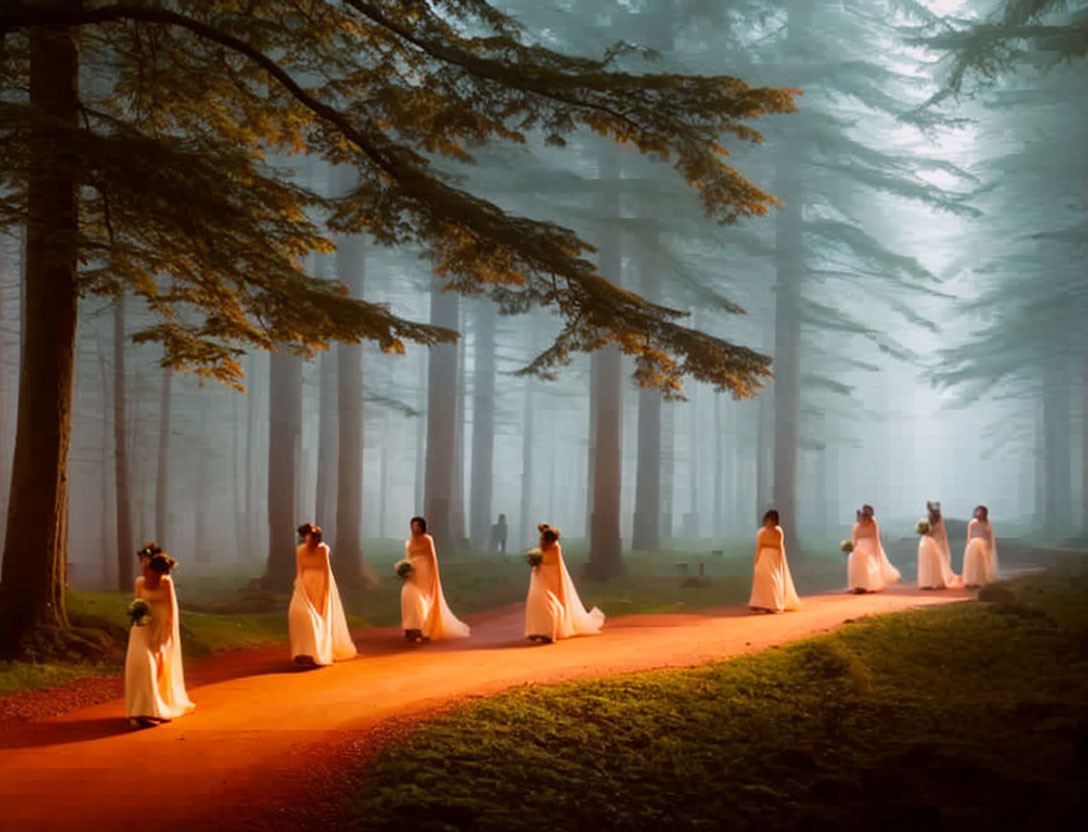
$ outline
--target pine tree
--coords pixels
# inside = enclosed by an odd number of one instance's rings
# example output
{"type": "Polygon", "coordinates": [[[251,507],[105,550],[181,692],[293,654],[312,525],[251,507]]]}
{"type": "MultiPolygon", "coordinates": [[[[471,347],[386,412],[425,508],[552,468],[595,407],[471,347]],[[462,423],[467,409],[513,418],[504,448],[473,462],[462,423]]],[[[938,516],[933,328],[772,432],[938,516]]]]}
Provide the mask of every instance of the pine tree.
{"type": "MultiPolygon", "coordinates": [[[[0,223],[27,228],[26,348],[20,380],[19,412],[0,601],[0,627],[10,654],[33,628],[64,626],[65,478],[70,429],[72,358],[79,295],[134,293],[158,319],[132,337],[162,345],[164,365],[238,384],[245,348],[282,349],[306,354],[330,341],[374,340],[386,351],[402,351],[405,340],[431,345],[453,339],[450,330],[411,322],[347,294],[339,283],[313,278],[300,266],[307,252],[329,250],[328,232],[367,233],[380,245],[421,245],[450,290],[487,293],[505,313],[551,307],[565,322],[555,342],[529,368],[545,374],[580,352],[613,344],[636,359],[636,378],[674,391],[686,375],[733,390],[749,390],[769,373],[767,357],[684,327],[676,314],[608,283],[585,256],[590,246],[559,225],[512,215],[449,182],[431,158],[470,161],[472,149],[490,141],[564,143],[564,137],[583,128],[671,160],[678,174],[698,192],[707,213],[722,221],[763,213],[773,200],[724,161],[723,137],[757,142],[750,119],[793,108],[787,90],[752,89],[736,78],[634,73],[616,68],[617,54],[589,60],[547,50],[484,0],[251,2],[40,0],[5,3],[1,9],[0,223]],[[293,181],[281,159],[292,152],[314,155],[358,170],[359,186],[341,198],[326,198],[293,181]]],[[[290,530],[291,505],[274,522],[290,530]]],[[[279,554],[269,573],[286,569],[279,554]]]]}

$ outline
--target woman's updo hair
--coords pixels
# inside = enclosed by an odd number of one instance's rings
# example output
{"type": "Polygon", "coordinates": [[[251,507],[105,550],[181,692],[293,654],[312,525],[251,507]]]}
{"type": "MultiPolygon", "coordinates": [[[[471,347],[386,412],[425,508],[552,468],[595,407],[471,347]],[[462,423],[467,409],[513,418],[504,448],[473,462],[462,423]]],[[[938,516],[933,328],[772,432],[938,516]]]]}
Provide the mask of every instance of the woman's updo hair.
{"type": "Polygon", "coordinates": [[[769,520],[773,520],[774,524],[778,526],[780,519],[779,513],[774,509],[768,509],[763,516],[763,522],[765,523],[769,520]]]}
{"type": "Polygon", "coordinates": [[[867,517],[872,518],[875,513],[873,506],[866,504],[862,506],[861,515],[867,517]]]}
{"type": "Polygon", "coordinates": [[[977,505],[974,510],[974,514],[978,515],[981,513],[983,520],[988,520],[988,510],[987,506],[983,505],[977,505]]]}
{"type": "Polygon", "coordinates": [[[560,531],[546,523],[538,524],[538,530],[542,538],[546,541],[553,542],[557,542],[560,537],[560,531]]]}
{"type": "Polygon", "coordinates": [[[137,553],[138,559],[152,558],[163,551],[154,541],[148,541],[137,553]]]}
{"type": "Polygon", "coordinates": [[[417,523],[420,525],[420,534],[425,534],[427,531],[427,522],[425,518],[421,516],[416,516],[411,518],[410,523],[410,527],[417,523]]]}
{"type": "Polygon", "coordinates": [[[175,560],[164,552],[160,551],[152,556],[149,563],[150,570],[160,575],[166,575],[170,573],[176,564],[175,560]]]}
{"type": "Polygon", "coordinates": [[[321,542],[322,536],[322,531],[320,527],[311,523],[304,523],[298,527],[298,533],[299,537],[305,539],[311,536],[315,537],[317,542],[321,542]]]}

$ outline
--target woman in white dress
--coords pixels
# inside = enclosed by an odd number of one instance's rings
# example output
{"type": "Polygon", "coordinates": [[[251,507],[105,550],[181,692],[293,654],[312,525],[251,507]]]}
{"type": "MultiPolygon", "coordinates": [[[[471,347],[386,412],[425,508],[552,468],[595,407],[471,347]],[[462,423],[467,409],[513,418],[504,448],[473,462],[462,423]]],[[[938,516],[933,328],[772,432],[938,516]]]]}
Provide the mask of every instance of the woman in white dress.
{"type": "Polygon", "coordinates": [[[950,548],[947,531],[939,501],[935,502],[926,501],[928,520],[931,534],[939,549],[940,557],[941,583],[944,588],[959,588],[963,587],[962,578],[952,571],[950,548]]]}
{"type": "Polygon", "coordinates": [[[604,613],[595,607],[587,613],[564,563],[559,543],[560,531],[546,524],[539,524],[541,562],[533,567],[526,603],[526,619],[525,634],[530,640],[547,643],[577,635],[599,634],[605,619],[604,613]]]}
{"type": "Polygon", "coordinates": [[[433,537],[427,533],[426,520],[422,517],[413,517],[410,522],[411,536],[405,543],[406,559],[412,566],[412,572],[404,581],[401,594],[402,625],[407,640],[411,642],[422,642],[447,638],[461,638],[470,636],[470,628],[453,614],[446,602],[442,588],[433,537]]]}
{"type": "Polygon", "coordinates": [[[920,520],[917,527],[920,537],[918,549],[918,587],[924,590],[944,589],[945,587],[942,565],[943,557],[939,541],[935,538],[932,520],[920,520]]]}
{"type": "Polygon", "coordinates": [[[776,613],[798,610],[800,605],[786,558],[783,529],[779,526],[779,513],[772,508],[766,512],[763,518],[763,526],[758,530],[754,560],[754,574],[749,606],[752,610],[776,613]]]}
{"type": "Polygon", "coordinates": [[[887,586],[900,580],[901,576],[898,570],[890,563],[881,544],[879,526],[875,518],[874,508],[870,505],[864,505],[857,515],[858,519],[853,528],[852,537],[853,546],[848,563],[848,577],[850,590],[856,593],[877,592],[882,590],[887,586]]]}
{"type": "Polygon", "coordinates": [[[997,548],[992,526],[988,518],[988,508],[980,505],[975,507],[974,518],[969,523],[967,533],[967,542],[964,555],[963,582],[969,588],[984,586],[997,581],[997,548]]]}
{"type": "Polygon", "coordinates": [[[330,549],[322,540],[322,531],[318,526],[309,523],[299,526],[298,533],[302,541],[296,550],[297,571],[289,608],[289,636],[292,659],[297,665],[305,667],[323,666],[355,657],[356,649],[349,632],[345,614],[330,563],[330,549]]]}
{"type": "Polygon", "coordinates": [[[178,606],[170,573],[175,562],[152,542],[139,552],[142,575],[135,580],[135,597],[146,602],[151,614],[145,621],[134,622],[130,630],[125,666],[125,703],[126,715],[134,727],[153,725],[182,716],[195,707],[188,697],[185,688],[181,652],[178,606]]]}

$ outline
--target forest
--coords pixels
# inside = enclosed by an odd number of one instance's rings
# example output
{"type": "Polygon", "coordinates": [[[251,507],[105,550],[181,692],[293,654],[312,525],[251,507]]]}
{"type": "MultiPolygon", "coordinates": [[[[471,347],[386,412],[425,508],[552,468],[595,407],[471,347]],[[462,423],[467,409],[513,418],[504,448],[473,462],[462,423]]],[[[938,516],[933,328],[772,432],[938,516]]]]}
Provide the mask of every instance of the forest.
{"type": "Polygon", "coordinates": [[[560,526],[598,578],[618,577],[633,554],[719,550],[749,539],[766,507],[776,506],[797,559],[835,550],[861,503],[874,503],[885,527],[903,535],[933,498],[954,518],[985,502],[1003,532],[1050,542],[1083,537],[1088,518],[1088,345],[1084,339],[1088,121],[1084,3],[970,0],[600,0],[589,2],[292,3],[132,2],[8,2],[0,22],[0,529],[5,529],[0,616],[9,622],[64,620],[57,587],[129,589],[139,545],[153,538],[198,575],[227,567],[281,593],[289,588],[297,523],[321,524],[342,584],[362,587],[389,576],[366,553],[396,551],[413,514],[428,516],[441,557],[487,559],[498,514],[509,523],[508,552],[531,547],[539,521],[560,526]],[[47,33],[81,26],[80,50],[47,33]],[[336,30],[346,14],[360,19],[355,43],[336,30]]]}

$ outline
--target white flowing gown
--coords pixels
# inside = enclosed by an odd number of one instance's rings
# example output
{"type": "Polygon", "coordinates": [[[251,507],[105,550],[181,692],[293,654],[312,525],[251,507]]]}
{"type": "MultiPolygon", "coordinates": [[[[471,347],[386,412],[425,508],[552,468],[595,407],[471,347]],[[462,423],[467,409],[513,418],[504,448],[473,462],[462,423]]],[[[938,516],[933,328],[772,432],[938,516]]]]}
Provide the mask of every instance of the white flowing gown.
{"type": "Polygon", "coordinates": [[[920,537],[918,548],[918,587],[923,588],[946,588],[943,565],[943,555],[939,541],[930,534],[925,534],[920,537]]]}
{"type": "Polygon", "coordinates": [[[143,625],[133,625],[130,630],[125,666],[125,702],[126,716],[130,718],[146,717],[161,720],[169,720],[181,716],[195,707],[188,697],[185,688],[181,652],[178,606],[171,577],[164,575],[156,588],[148,588],[142,576],[135,580],[135,597],[146,601],[151,609],[150,621],[143,625]]]}
{"type": "Polygon", "coordinates": [[[554,640],[579,635],[590,635],[599,633],[605,620],[605,614],[598,608],[586,611],[563,561],[560,545],[557,543],[542,552],[543,563],[533,568],[526,603],[525,636],[543,636],[554,640]]]}
{"type": "Polygon", "coordinates": [[[319,543],[314,552],[304,543],[296,549],[298,567],[289,609],[289,637],[292,658],[309,655],[317,665],[325,666],[354,657],[357,651],[349,633],[346,617],[331,568],[327,543],[319,543]]]}
{"type": "Polygon", "coordinates": [[[952,571],[951,556],[946,526],[942,517],[932,528],[931,533],[939,546],[941,558],[941,577],[945,588],[962,588],[963,584],[962,578],[952,571]]]}
{"type": "Polygon", "coordinates": [[[757,533],[757,546],[752,589],[748,605],[754,608],[771,610],[775,612],[794,611],[801,607],[794,585],[785,552],[783,529],[776,525],[773,530],[760,529],[757,533]],[[777,545],[767,545],[773,542],[777,545]]]}
{"type": "Polygon", "coordinates": [[[967,540],[964,557],[963,582],[966,586],[984,586],[996,581],[998,573],[997,560],[997,549],[990,521],[980,521],[976,518],[971,520],[968,527],[967,540]]]}
{"type": "Polygon", "coordinates": [[[900,580],[902,575],[889,561],[880,541],[879,525],[874,517],[870,528],[863,528],[863,523],[854,523],[852,536],[853,548],[848,561],[848,580],[850,589],[862,589],[869,592],[881,591],[887,586],[900,580]]]}
{"type": "Polygon", "coordinates": [[[422,534],[419,539],[410,539],[405,543],[406,558],[413,566],[413,574],[404,581],[401,593],[402,627],[406,630],[419,630],[427,639],[461,638],[470,636],[470,628],[453,614],[446,601],[442,588],[433,538],[430,534],[422,534]]]}

